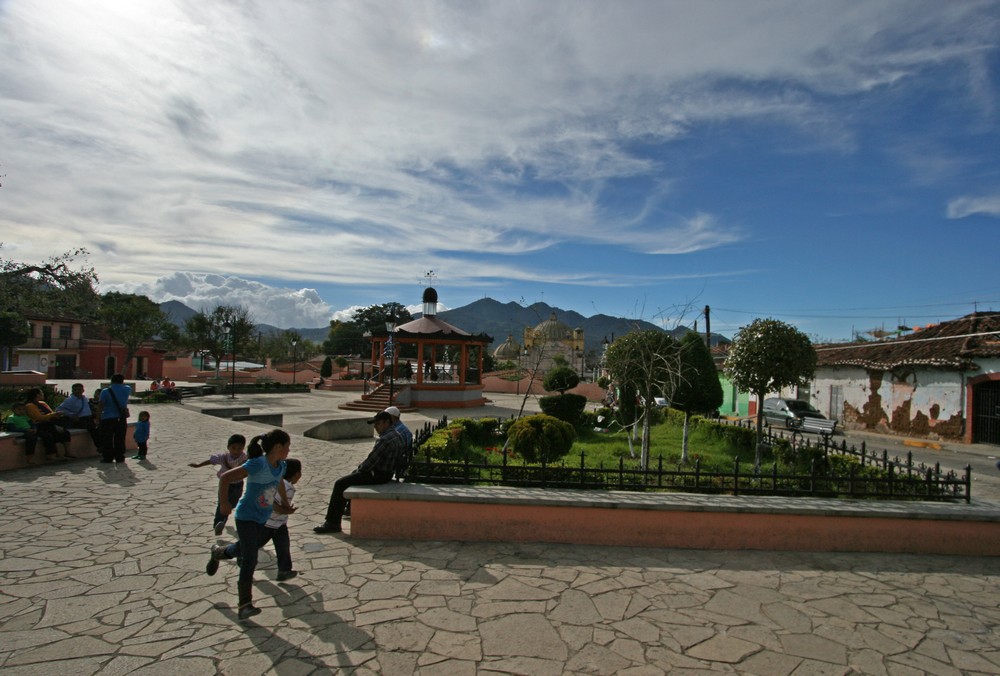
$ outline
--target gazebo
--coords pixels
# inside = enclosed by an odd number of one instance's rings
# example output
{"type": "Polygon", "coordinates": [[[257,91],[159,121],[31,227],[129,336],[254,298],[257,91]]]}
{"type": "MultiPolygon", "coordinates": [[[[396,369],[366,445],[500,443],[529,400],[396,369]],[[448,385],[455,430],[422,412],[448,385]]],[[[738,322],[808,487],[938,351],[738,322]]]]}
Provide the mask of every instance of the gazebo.
{"type": "Polygon", "coordinates": [[[473,334],[449,324],[436,316],[438,295],[435,289],[427,287],[422,296],[423,312],[421,317],[400,326],[382,336],[372,336],[371,362],[374,370],[385,373],[387,360],[392,371],[392,379],[398,388],[393,388],[392,404],[423,408],[458,408],[483,406],[486,402],[483,392],[482,378],[484,350],[493,340],[491,336],[484,334],[473,334]],[[406,346],[415,346],[416,364],[402,354],[413,353],[406,346]]]}

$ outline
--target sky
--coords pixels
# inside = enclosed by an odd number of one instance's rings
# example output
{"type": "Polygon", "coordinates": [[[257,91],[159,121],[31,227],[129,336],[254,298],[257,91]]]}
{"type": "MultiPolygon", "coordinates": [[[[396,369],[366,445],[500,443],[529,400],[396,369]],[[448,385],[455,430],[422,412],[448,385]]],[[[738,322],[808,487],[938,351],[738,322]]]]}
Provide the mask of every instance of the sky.
{"type": "Polygon", "coordinates": [[[134,0],[0,0],[0,256],[33,263],[76,247],[86,247],[102,287],[205,308],[221,303],[246,304],[258,321],[284,327],[318,327],[359,307],[390,302],[417,307],[428,279],[447,308],[485,298],[653,321],[669,328],[695,322],[709,305],[712,331],[730,336],[757,317],[780,318],[820,342],[846,340],[869,329],[924,325],[981,310],[1000,310],[1000,2],[993,0],[712,0],[274,1],[134,0]]]}

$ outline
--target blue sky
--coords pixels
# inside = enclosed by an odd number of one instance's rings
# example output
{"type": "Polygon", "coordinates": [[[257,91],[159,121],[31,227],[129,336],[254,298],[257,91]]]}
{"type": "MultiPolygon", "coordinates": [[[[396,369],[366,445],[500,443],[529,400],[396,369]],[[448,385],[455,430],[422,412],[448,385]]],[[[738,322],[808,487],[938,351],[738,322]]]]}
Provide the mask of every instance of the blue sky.
{"type": "Polygon", "coordinates": [[[644,319],[670,326],[693,323],[704,305],[712,306],[712,329],[729,336],[756,317],[782,318],[820,341],[849,339],[854,331],[921,325],[1000,305],[1000,3],[993,1],[715,1],[271,2],[0,0],[0,239],[5,257],[31,261],[84,245],[105,289],[131,290],[201,308],[220,302],[247,304],[260,321],[282,326],[320,326],[351,308],[392,301],[417,306],[425,274],[432,270],[443,306],[455,308],[483,297],[644,319]]]}

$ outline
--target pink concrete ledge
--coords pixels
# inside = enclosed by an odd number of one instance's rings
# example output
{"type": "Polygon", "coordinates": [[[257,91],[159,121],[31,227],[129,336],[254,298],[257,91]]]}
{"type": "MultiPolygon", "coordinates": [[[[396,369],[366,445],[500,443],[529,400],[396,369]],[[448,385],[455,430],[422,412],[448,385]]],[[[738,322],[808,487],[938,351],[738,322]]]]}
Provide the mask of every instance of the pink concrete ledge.
{"type": "Polygon", "coordinates": [[[359,538],[409,540],[542,542],[693,549],[858,552],[886,552],[983,556],[1000,556],[1000,507],[967,504],[712,495],[672,493],[641,493],[392,483],[383,485],[349,488],[346,495],[351,501],[351,535],[359,538]]]}
{"type": "MultiPolygon", "coordinates": [[[[0,438],[0,472],[8,470],[25,468],[31,466],[25,454],[24,443],[21,435],[16,433],[1,433],[0,438]]],[[[69,444],[68,454],[70,458],[90,458],[97,457],[99,453],[87,431],[82,429],[74,429],[69,431],[71,436],[69,444]]],[[[138,448],[133,438],[133,429],[135,425],[134,421],[129,423],[129,429],[126,435],[126,450],[134,451],[138,448]]],[[[41,441],[36,444],[35,459],[38,465],[44,464],[44,447],[41,441]]]]}

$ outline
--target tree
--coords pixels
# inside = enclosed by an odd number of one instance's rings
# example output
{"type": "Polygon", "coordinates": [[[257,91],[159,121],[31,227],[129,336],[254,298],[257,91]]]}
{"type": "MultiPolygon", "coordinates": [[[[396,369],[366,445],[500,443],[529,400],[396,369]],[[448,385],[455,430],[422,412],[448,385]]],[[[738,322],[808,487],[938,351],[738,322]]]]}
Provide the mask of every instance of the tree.
{"type": "Polygon", "coordinates": [[[164,331],[168,321],[157,304],[144,295],[128,294],[116,292],[108,292],[101,297],[101,302],[98,312],[98,320],[110,337],[122,343],[126,352],[124,375],[131,377],[139,375],[131,372],[133,368],[132,359],[142,345],[164,331]]]}
{"type": "Polygon", "coordinates": [[[680,350],[677,341],[664,331],[652,329],[632,332],[616,340],[607,350],[606,366],[616,384],[620,386],[623,398],[628,393],[633,393],[638,405],[638,417],[633,424],[642,423],[641,458],[640,462],[642,469],[647,469],[649,462],[650,425],[654,415],[656,397],[672,398],[681,376],[680,350]]]}
{"type": "Polygon", "coordinates": [[[227,355],[243,351],[251,351],[256,348],[256,324],[250,311],[244,306],[218,305],[210,311],[202,310],[188,319],[185,323],[182,339],[186,347],[194,351],[210,355],[216,364],[216,375],[218,375],[220,361],[227,355]],[[225,330],[226,323],[231,330],[227,338],[225,330]]]}
{"type": "Polygon", "coordinates": [[[332,376],[333,368],[333,361],[330,356],[326,356],[321,366],[320,373],[321,378],[329,378],[332,376]]]}
{"type": "Polygon", "coordinates": [[[27,320],[19,313],[12,311],[8,312],[0,312],[0,370],[9,370],[11,349],[26,342],[30,336],[27,320]]]}
{"type": "Polygon", "coordinates": [[[352,317],[352,321],[361,327],[362,333],[367,330],[374,334],[386,334],[386,322],[393,321],[397,326],[412,321],[413,317],[406,307],[397,302],[391,302],[378,305],[374,305],[355,311],[352,317]]]}
{"type": "Polygon", "coordinates": [[[683,411],[685,415],[682,439],[681,462],[688,463],[688,444],[689,420],[691,413],[705,413],[716,410],[723,403],[723,393],[717,370],[709,349],[701,335],[693,331],[684,335],[680,342],[681,366],[681,377],[670,403],[671,407],[683,411]]]}
{"type": "Polygon", "coordinates": [[[352,321],[346,322],[339,320],[331,320],[327,339],[322,345],[322,351],[326,354],[336,355],[355,354],[364,354],[367,347],[365,338],[363,334],[365,330],[359,323],[352,321]]]}
{"type": "Polygon", "coordinates": [[[309,357],[317,351],[316,344],[312,341],[302,338],[300,333],[292,329],[276,331],[260,335],[258,341],[259,359],[269,358],[279,361],[297,361],[302,362],[307,361],[309,357]],[[297,344],[293,348],[292,341],[297,344]]]}
{"type": "Polygon", "coordinates": [[[100,300],[94,288],[97,282],[97,276],[93,268],[77,261],[89,255],[86,249],[80,248],[52,257],[40,264],[31,264],[0,257],[0,309],[26,314],[60,317],[70,317],[86,320],[94,318],[100,300]]]}
{"type": "Polygon", "coordinates": [[[816,353],[808,337],[790,325],[774,319],[756,319],[749,325],[741,328],[735,336],[724,365],[724,370],[727,376],[737,388],[755,394],[757,399],[755,468],[760,468],[763,419],[762,402],[767,393],[787,387],[806,385],[813,376],[817,358],[816,353]]]}

